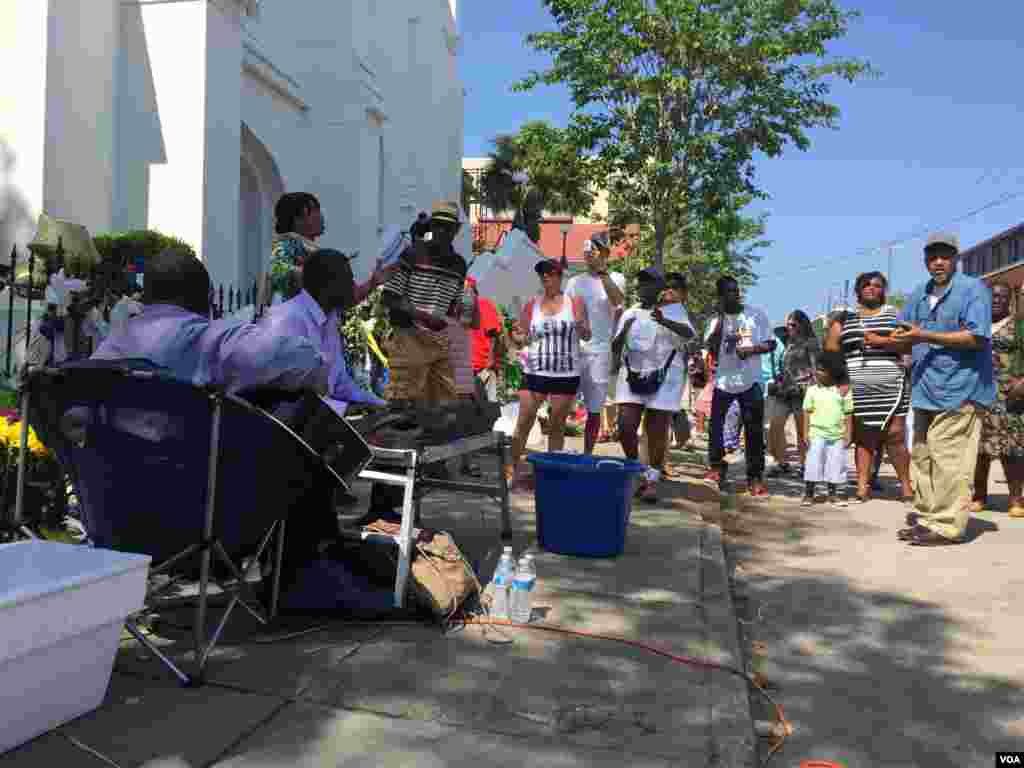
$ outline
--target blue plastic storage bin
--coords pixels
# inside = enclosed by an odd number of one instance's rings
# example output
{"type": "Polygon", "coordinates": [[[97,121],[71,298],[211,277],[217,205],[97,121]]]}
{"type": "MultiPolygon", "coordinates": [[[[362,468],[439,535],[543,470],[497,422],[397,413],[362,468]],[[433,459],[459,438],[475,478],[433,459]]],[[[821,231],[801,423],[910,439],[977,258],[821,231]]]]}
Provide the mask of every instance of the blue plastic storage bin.
{"type": "Polygon", "coordinates": [[[614,458],[561,453],[533,453],[526,458],[534,466],[536,521],[539,545],[545,550],[561,554],[594,557],[614,557],[624,551],[626,532],[630,517],[634,475],[643,471],[646,467],[639,462],[614,458]]]}

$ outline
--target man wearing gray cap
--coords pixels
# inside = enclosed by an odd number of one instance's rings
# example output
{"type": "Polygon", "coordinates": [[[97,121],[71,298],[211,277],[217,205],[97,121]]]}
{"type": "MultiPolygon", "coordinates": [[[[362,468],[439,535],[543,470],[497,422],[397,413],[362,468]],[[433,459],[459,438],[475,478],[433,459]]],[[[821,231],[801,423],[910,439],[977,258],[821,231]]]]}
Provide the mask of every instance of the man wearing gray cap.
{"type": "Polygon", "coordinates": [[[979,446],[981,427],[981,410],[992,406],[996,394],[991,355],[991,291],[981,280],[957,272],[959,245],[957,236],[939,232],[928,237],[924,250],[925,264],[932,278],[913,291],[901,314],[900,328],[887,339],[871,332],[864,335],[866,345],[912,351],[912,405],[914,409],[911,467],[915,512],[908,514],[908,527],[899,531],[898,537],[913,546],[937,546],[962,542],[966,530],[973,493],[973,474],[979,446]]]}

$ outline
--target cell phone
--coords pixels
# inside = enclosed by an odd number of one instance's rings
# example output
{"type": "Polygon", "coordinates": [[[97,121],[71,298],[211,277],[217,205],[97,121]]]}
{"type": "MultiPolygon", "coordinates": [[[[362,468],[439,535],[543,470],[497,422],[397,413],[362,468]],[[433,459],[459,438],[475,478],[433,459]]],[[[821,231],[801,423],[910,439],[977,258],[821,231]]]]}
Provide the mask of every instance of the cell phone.
{"type": "Polygon", "coordinates": [[[878,329],[873,331],[873,333],[879,336],[884,337],[889,337],[892,333],[892,329],[878,329]]]}
{"type": "Polygon", "coordinates": [[[913,324],[905,321],[899,321],[895,324],[898,330],[909,331],[913,329],[913,324]]]}

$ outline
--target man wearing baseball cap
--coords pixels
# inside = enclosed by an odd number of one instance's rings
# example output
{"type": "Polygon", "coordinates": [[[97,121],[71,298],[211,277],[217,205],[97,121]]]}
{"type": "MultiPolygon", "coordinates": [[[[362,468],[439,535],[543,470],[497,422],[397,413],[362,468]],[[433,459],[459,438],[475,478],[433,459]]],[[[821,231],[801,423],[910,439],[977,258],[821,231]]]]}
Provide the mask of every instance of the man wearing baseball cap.
{"type": "Polygon", "coordinates": [[[982,410],[991,406],[996,396],[991,353],[991,292],[981,280],[956,272],[959,255],[958,237],[939,232],[928,237],[924,250],[924,262],[932,278],[914,290],[900,314],[902,327],[887,338],[869,332],[864,336],[867,346],[912,350],[913,362],[911,380],[914,414],[911,465],[915,512],[908,514],[908,526],[898,532],[898,537],[912,546],[937,546],[962,542],[966,530],[973,493],[973,476],[980,440],[982,410]]]}
{"type": "Polygon", "coordinates": [[[611,346],[612,334],[623,307],[626,281],[621,273],[609,271],[607,262],[610,251],[607,231],[596,234],[584,243],[583,250],[588,272],[569,279],[565,292],[571,299],[581,299],[585,305],[590,323],[591,338],[581,344],[581,373],[580,390],[588,413],[584,439],[584,453],[591,454],[598,439],[602,411],[608,393],[611,364],[611,346]]]}

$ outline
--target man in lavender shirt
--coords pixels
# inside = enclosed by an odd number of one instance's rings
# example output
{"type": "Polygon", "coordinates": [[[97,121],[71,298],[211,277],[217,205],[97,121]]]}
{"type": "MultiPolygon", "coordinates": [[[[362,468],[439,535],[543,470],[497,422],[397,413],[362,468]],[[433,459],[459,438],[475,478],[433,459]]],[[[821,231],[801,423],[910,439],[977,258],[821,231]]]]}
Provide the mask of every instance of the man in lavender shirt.
{"type": "Polygon", "coordinates": [[[210,321],[210,280],[205,266],[191,254],[167,249],[147,260],[142,312],[113,330],[91,357],[101,360],[144,360],[165,370],[174,377],[200,386],[215,385],[232,392],[263,387],[290,390],[326,391],[329,368],[317,346],[304,336],[281,335],[261,326],[232,320],[210,321]]]}
{"type": "MultiPolygon", "coordinates": [[[[210,283],[206,268],[192,255],[169,250],[147,260],[143,312],[127,321],[120,330],[112,332],[92,357],[103,360],[143,360],[162,368],[175,377],[199,385],[213,384],[234,392],[264,388],[283,390],[313,390],[336,398],[359,395],[345,388],[346,373],[336,371],[341,348],[337,323],[321,323],[321,337],[300,332],[288,320],[294,309],[266,324],[208,320],[210,283]],[[326,360],[322,349],[336,356],[326,360]]],[[[338,537],[337,517],[332,502],[334,487],[328,482],[321,482],[294,499],[293,513],[289,519],[282,569],[282,610],[329,610],[355,605],[389,602],[390,594],[383,590],[378,596],[373,588],[339,562],[331,561],[322,554],[338,537]]],[[[352,295],[351,271],[345,258],[330,259],[327,269],[348,274],[347,290],[344,280],[322,281],[316,266],[305,274],[329,287],[321,297],[332,312],[352,295]]]]}
{"type": "Polygon", "coordinates": [[[354,304],[354,278],[348,258],[336,250],[324,249],[306,255],[303,268],[303,290],[287,301],[270,308],[266,317],[259,323],[271,335],[286,338],[307,339],[321,355],[328,369],[325,399],[338,416],[343,416],[351,403],[382,407],[388,405],[385,401],[359,387],[352,379],[348,371],[339,325],[339,315],[354,304]]]}

